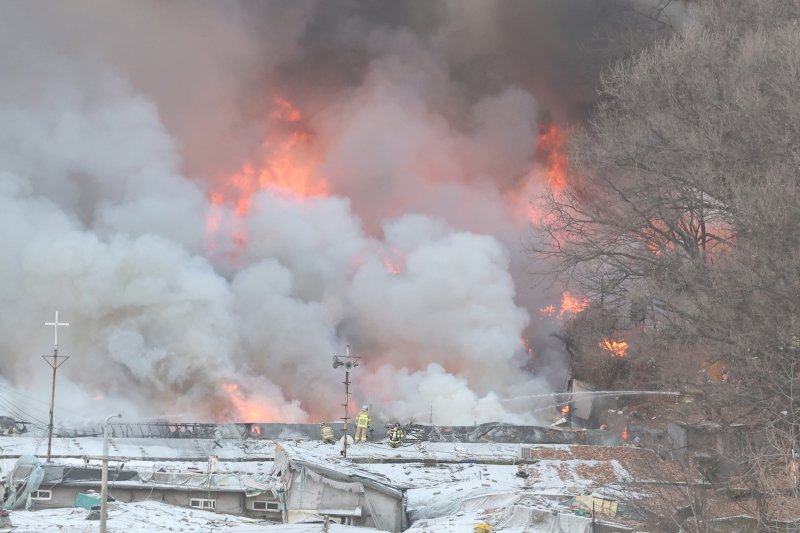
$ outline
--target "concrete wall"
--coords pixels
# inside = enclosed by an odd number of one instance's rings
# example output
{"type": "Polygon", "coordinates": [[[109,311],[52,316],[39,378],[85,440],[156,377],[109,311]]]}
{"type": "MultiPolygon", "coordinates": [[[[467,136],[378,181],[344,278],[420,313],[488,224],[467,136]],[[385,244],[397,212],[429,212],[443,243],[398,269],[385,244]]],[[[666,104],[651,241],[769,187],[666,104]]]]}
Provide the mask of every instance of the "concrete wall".
{"type": "MultiPolygon", "coordinates": [[[[190,499],[215,499],[215,511],[221,513],[241,515],[245,514],[245,497],[243,493],[235,492],[219,492],[153,489],[145,487],[141,488],[133,488],[111,487],[108,494],[120,502],[158,501],[177,506],[190,507],[190,499]]],[[[74,507],[78,493],[94,489],[99,495],[100,487],[82,486],[70,486],[59,485],[52,487],[41,487],[41,490],[52,490],[52,500],[33,500],[33,509],[58,508],[69,508],[74,507]]]]}

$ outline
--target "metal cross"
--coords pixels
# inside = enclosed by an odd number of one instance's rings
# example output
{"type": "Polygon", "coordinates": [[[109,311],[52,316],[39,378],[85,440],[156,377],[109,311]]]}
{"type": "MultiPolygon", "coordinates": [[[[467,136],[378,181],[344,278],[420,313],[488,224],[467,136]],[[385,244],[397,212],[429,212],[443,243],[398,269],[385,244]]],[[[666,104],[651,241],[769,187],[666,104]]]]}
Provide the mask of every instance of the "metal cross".
{"type": "Polygon", "coordinates": [[[55,318],[54,322],[45,322],[44,325],[49,326],[54,326],[54,348],[58,348],[58,340],[57,331],[59,326],[69,326],[68,322],[60,323],[58,318],[59,314],[58,311],[55,311],[55,318]]]}

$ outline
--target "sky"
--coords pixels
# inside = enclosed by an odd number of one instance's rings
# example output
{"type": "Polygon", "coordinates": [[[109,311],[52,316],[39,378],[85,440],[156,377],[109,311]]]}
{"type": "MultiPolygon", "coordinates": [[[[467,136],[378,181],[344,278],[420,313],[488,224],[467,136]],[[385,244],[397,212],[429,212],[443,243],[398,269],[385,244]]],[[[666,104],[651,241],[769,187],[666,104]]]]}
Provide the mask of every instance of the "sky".
{"type": "Polygon", "coordinates": [[[538,311],[560,301],[561,289],[536,286],[526,248],[537,213],[536,198],[551,185],[568,129],[585,121],[593,104],[599,69],[631,50],[623,36],[654,38],[660,26],[646,17],[663,2],[640,0],[488,3],[476,0],[434,2],[141,2],[121,4],[84,0],[67,4],[31,2],[5,6],[0,29],[0,246],[3,250],[0,329],[0,389],[7,392],[0,409],[41,424],[46,420],[51,374],[39,356],[53,353],[53,331],[44,327],[57,309],[70,326],[59,329],[59,353],[71,357],[58,372],[57,425],[124,411],[127,417],[227,421],[316,421],[341,417],[343,372],[331,368],[331,357],[350,348],[361,364],[352,374],[352,406],[370,404],[377,418],[456,424],[491,421],[534,423],[539,418],[526,397],[562,387],[567,365],[562,348],[553,336],[559,321],[538,311]]]}

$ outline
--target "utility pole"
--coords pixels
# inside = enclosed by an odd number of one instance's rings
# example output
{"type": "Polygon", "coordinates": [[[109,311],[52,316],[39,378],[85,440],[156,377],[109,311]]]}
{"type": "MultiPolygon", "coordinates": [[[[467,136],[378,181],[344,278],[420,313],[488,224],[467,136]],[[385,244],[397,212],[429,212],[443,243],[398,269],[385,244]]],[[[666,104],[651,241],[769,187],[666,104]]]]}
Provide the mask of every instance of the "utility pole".
{"type": "Polygon", "coordinates": [[[59,323],[59,314],[56,310],[54,322],[45,322],[44,325],[54,327],[54,348],[52,356],[46,355],[42,356],[45,361],[52,369],[52,379],[48,429],[48,437],[47,460],[48,464],[51,460],[52,442],[55,396],[56,376],[57,369],[65,362],[69,359],[69,356],[62,356],[59,361],[58,348],[58,339],[57,332],[59,326],[70,326],[67,322],[59,323]]]}
{"type": "Polygon", "coordinates": [[[108,431],[109,421],[113,418],[121,418],[122,414],[108,416],[105,421],[103,428],[103,452],[101,478],[100,527],[100,533],[107,533],[106,525],[107,519],[108,480],[108,431]]]}
{"type": "Polygon", "coordinates": [[[343,448],[341,454],[345,459],[347,456],[347,443],[349,427],[349,386],[350,384],[349,375],[351,368],[359,366],[359,358],[350,355],[350,346],[347,346],[346,356],[333,355],[333,368],[344,367],[345,371],[345,381],[343,382],[345,386],[344,399],[344,404],[343,431],[344,435],[343,440],[343,448]]]}

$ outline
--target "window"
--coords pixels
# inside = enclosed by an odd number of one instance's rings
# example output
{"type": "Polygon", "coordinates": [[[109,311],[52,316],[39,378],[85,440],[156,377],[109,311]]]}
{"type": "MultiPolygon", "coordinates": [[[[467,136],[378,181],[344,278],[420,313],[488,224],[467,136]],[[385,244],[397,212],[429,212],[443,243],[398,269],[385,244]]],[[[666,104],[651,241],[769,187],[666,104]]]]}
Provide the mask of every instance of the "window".
{"type": "Polygon", "coordinates": [[[215,499],[190,499],[190,504],[189,502],[190,507],[200,509],[211,509],[211,510],[215,509],[215,499]]]}
{"type": "Polygon", "coordinates": [[[521,447],[520,450],[520,458],[529,460],[534,459],[535,454],[532,448],[530,447],[521,447]]]}
{"type": "Polygon", "coordinates": [[[256,500],[252,502],[252,510],[269,511],[279,511],[279,505],[277,501],[256,500]]]}
{"type": "Polygon", "coordinates": [[[31,492],[31,500],[51,500],[52,496],[52,490],[37,490],[31,492]]]}

